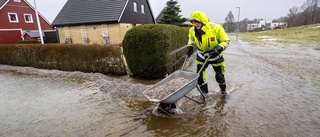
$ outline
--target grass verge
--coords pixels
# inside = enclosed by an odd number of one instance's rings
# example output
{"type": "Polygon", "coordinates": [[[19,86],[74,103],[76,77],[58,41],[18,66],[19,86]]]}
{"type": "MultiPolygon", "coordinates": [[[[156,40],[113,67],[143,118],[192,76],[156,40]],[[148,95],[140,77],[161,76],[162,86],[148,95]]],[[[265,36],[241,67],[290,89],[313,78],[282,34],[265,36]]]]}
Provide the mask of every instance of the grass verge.
{"type": "Polygon", "coordinates": [[[242,41],[250,43],[250,45],[258,45],[258,46],[262,44],[277,45],[277,46],[282,45],[286,46],[292,44],[297,44],[303,46],[313,47],[317,49],[320,49],[320,22],[319,24],[315,24],[296,27],[282,29],[270,30],[256,32],[240,33],[239,35],[239,39],[243,40],[242,41]]]}

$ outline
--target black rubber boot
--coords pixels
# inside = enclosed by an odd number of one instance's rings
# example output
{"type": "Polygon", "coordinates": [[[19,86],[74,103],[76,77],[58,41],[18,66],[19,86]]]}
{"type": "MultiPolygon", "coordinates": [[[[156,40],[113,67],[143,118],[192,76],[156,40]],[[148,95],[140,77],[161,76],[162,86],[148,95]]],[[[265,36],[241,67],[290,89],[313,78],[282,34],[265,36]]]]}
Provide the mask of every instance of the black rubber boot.
{"type": "Polygon", "coordinates": [[[226,96],[227,94],[228,93],[224,90],[225,91],[221,90],[220,92],[221,96],[226,96]]]}
{"type": "Polygon", "coordinates": [[[220,90],[221,98],[226,98],[228,95],[226,91],[226,83],[219,83],[220,90]]]}
{"type": "Polygon", "coordinates": [[[200,88],[202,92],[202,93],[207,94],[208,94],[208,86],[206,82],[205,84],[201,85],[200,84],[200,88]]]}

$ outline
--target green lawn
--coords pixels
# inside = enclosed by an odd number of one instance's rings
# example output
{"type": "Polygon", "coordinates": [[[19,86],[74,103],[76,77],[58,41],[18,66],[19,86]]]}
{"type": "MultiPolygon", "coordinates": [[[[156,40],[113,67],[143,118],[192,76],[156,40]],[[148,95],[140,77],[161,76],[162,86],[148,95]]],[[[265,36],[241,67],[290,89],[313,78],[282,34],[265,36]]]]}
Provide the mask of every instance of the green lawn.
{"type": "Polygon", "coordinates": [[[283,44],[281,45],[296,44],[301,44],[299,45],[314,47],[319,48],[320,46],[320,24],[313,24],[311,25],[301,26],[297,27],[287,28],[283,29],[271,30],[257,32],[239,33],[239,39],[240,39],[245,42],[248,42],[253,45],[261,45],[261,43],[263,43],[272,45],[276,45],[283,44]]]}

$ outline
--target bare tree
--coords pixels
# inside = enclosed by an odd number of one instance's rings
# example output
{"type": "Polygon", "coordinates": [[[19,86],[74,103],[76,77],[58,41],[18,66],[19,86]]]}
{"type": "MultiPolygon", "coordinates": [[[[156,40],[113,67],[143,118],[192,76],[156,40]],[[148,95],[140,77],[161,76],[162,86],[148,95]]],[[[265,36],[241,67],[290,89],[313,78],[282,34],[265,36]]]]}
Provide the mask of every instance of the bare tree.
{"type": "Polygon", "coordinates": [[[289,17],[293,17],[297,15],[298,13],[299,7],[295,6],[290,9],[289,10],[289,14],[288,15],[289,17]]]}
{"type": "Polygon", "coordinates": [[[227,33],[234,32],[235,32],[236,28],[236,23],[233,21],[235,20],[233,15],[232,11],[229,11],[228,15],[225,17],[225,24],[224,22],[223,26],[225,29],[227,33]]]}
{"type": "Polygon", "coordinates": [[[304,25],[313,24],[316,22],[317,12],[319,0],[309,0],[305,1],[303,5],[301,7],[302,11],[303,9],[302,13],[301,13],[304,18],[304,25]]]}
{"type": "MultiPolygon", "coordinates": [[[[300,6],[301,7],[295,6],[289,9],[289,13],[285,17],[281,17],[277,19],[272,20],[274,21],[281,22],[283,21],[288,23],[288,27],[293,27],[298,26],[311,24],[320,23],[320,10],[319,3],[320,5],[320,0],[307,0],[300,6]]],[[[233,32],[236,30],[237,22],[234,21],[234,18],[232,12],[230,11],[226,17],[225,19],[225,23],[223,25],[225,28],[227,32],[233,32]]],[[[247,25],[250,24],[257,24],[258,26],[259,21],[264,20],[262,19],[256,18],[252,20],[250,20],[246,18],[238,23],[240,23],[240,31],[242,32],[247,31],[247,25]]]]}
{"type": "Polygon", "coordinates": [[[247,25],[248,23],[252,23],[251,22],[248,18],[246,18],[241,21],[240,22],[240,32],[247,32],[247,28],[248,30],[247,25]]]}
{"type": "Polygon", "coordinates": [[[293,7],[290,9],[289,8],[289,12],[286,18],[285,19],[286,22],[288,22],[288,27],[298,26],[298,24],[297,24],[299,7],[295,6],[293,7]]]}

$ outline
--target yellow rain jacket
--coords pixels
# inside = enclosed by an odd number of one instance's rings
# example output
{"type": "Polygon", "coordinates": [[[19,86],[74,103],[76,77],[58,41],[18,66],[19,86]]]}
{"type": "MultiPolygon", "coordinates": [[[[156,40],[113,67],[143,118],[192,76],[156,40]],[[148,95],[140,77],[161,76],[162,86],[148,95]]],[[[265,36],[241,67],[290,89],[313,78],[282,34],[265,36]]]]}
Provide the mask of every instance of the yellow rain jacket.
{"type": "Polygon", "coordinates": [[[221,25],[213,23],[208,21],[207,17],[204,13],[199,11],[196,11],[192,13],[190,17],[190,20],[196,20],[202,23],[203,25],[201,29],[201,30],[206,33],[202,35],[202,42],[199,41],[195,35],[195,27],[191,27],[189,30],[189,33],[188,38],[189,36],[188,46],[194,46],[196,45],[199,51],[202,52],[206,52],[211,50],[215,47],[219,45],[220,46],[225,50],[229,45],[230,40],[225,32],[223,27],[221,25]]]}

